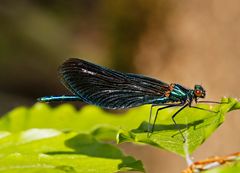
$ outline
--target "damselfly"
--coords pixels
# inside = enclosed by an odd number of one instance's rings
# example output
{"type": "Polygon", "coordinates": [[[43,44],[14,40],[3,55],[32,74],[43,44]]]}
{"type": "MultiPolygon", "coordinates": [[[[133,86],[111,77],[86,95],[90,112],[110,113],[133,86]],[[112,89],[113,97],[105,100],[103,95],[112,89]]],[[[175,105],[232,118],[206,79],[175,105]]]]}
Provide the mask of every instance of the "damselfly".
{"type": "MultiPolygon", "coordinates": [[[[204,98],[206,93],[201,85],[195,85],[194,89],[189,89],[174,83],[170,84],[148,77],[141,75],[128,73],[124,73],[112,70],[80,59],[72,58],[64,62],[59,68],[59,75],[62,82],[72,93],[74,95],[52,96],[48,96],[37,99],[42,102],[63,101],[81,101],[108,109],[123,109],[135,107],[147,104],[151,104],[148,130],[148,134],[154,132],[154,127],[159,111],[165,109],[172,107],[179,107],[181,108],[172,115],[172,119],[175,125],[177,126],[175,119],[176,115],[181,112],[184,108],[189,107],[205,110],[205,109],[193,106],[192,105],[193,100],[197,103],[199,98],[204,98]],[[157,109],[157,110],[152,127],[150,124],[153,106],[164,106],[157,109]]],[[[179,131],[185,141],[182,131],[178,128],[179,131]]],[[[210,102],[214,104],[219,102],[210,102]]]]}

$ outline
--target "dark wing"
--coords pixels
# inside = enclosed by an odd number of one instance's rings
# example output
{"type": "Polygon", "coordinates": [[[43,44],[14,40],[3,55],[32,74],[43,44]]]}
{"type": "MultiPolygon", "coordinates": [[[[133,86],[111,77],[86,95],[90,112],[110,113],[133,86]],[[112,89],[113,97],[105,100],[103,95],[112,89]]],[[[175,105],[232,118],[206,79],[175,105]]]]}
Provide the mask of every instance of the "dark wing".
{"type": "Polygon", "coordinates": [[[62,82],[71,92],[80,97],[87,103],[97,105],[104,108],[111,109],[118,109],[129,108],[151,103],[157,99],[165,96],[165,92],[169,90],[169,85],[158,80],[147,77],[140,75],[119,72],[112,70],[84,61],[85,60],[71,58],[64,62],[59,68],[59,74],[62,82]]]}

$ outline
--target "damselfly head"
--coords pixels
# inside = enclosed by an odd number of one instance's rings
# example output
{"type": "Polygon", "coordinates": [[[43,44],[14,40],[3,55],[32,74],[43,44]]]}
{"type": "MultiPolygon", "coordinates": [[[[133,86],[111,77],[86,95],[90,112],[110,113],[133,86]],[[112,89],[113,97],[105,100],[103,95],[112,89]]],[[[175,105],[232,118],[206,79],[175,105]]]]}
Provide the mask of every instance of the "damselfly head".
{"type": "Polygon", "coordinates": [[[195,85],[194,90],[194,96],[197,98],[205,98],[206,93],[202,86],[200,85],[195,85]]]}

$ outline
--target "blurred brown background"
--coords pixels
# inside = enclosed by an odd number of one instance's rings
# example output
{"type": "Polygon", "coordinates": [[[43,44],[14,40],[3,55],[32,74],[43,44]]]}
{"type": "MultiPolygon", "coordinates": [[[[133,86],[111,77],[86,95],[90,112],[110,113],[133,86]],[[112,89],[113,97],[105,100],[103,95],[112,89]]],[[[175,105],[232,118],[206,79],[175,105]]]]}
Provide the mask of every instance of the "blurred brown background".
{"type": "MultiPolygon", "coordinates": [[[[74,0],[70,1],[62,0],[53,0],[15,1],[1,0],[0,6],[0,113],[3,114],[16,106],[34,104],[39,96],[68,93],[58,80],[56,69],[66,58],[77,57],[118,70],[143,74],[169,82],[179,83],[185,86],[192,87],[196,84],[202,84],[207,91],[207,100],[218,100],[224,96],[239,97],[240,93],[239,87],[240,83],[240,2],[236,0],[226,2],[222,0],[200,1],[168,0],[151,1],[137,0],[132,1],[122,0],[111,1],[107,0],[74,0]]],[[[221,155],[239,151],[240,145],[240,138],[238,134],[240,130],[240,111],[229,114],[225,123],[195,152],[193,157],[197,160],[213,155],[221,155]]],[[[153,148],[140,146],[134,146],[130,144],[125,144],[121,147],[129,154],[133,154],[139,159],[143,160],[146,167],[147,172],[154,173],[164,172],[172,173],[179,172],[187,166],[185,160],[173,154],[153,148]]]]}

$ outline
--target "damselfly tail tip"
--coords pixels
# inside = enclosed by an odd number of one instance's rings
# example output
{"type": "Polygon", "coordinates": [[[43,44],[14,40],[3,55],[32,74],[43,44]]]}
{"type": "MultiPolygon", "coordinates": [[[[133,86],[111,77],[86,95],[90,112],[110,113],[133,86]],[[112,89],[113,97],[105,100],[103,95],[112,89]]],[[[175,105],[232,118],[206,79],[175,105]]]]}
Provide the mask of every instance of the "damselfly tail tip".
{"type": "Polygon", "coordinates": [[[36,101],[41,102],[45,102],[45,98],[43,97],[41,97],[36,99],[38,100],[36,101]]]}

